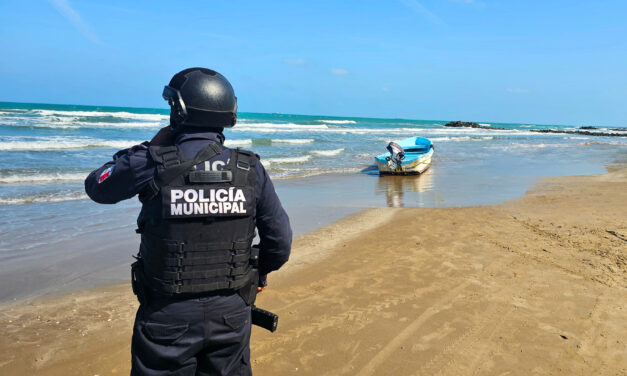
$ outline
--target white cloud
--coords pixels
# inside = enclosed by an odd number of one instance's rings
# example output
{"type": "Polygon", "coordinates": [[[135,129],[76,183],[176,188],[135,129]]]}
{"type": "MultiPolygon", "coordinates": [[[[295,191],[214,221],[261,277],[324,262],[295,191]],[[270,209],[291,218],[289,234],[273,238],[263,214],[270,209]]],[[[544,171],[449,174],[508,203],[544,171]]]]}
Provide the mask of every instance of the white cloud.
{"type": "Polygon", "coordinates": [[[529,90],[520,88],[508,88],[505,90],[509,93],[516,94],[525,94],[529,93],[529,90]]]}
{"type": "Polygon", "coordinates": [[[426,8],[420,3],[416,0],[400,0],[404,5],[412,10],[417,14],[422,16],[428,19],[437,24],[441,24],[442,22],[440,18],[426,8]]]}
{"type": "Polygon", "coordinates": [[[94,34],[88,24],[84,22],[82,18],[79,13],[74,10],[70,5],[67,0],[50,0],[51,4],[55,7],[57,11],[71,23],[84,37],[96,43],[101,43],[100,39],[94,34]]]}
{"type": "Polygon", "coordinates": [[[336,75],[344,75],[348,74],[348,71],[346,69],[340,68],[332,68],[330,72],[336,75]]]}

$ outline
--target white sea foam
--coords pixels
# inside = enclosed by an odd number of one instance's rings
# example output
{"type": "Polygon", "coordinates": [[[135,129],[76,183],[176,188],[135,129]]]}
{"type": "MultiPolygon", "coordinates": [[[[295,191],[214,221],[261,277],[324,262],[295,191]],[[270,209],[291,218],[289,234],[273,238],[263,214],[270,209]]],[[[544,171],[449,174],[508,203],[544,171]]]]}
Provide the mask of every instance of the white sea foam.
{"type": "Polygon", "coordinates": [[[34,195],[30,196],[12,197],[0,197],[0,205],[28,204],[31,203],[57,202],[86,199],[89,197],[83,193],[73,192],[75,193],[62,194],[34,195]]]}
{"type": "Polygon", "coordinates": [[[356,121],[352,120],[316,120],[319,122],[331,124],[356,124],[356,121]]]}
{"type": "Polygon", "coordinates": [[[113,140],[97,139],[85,137],[70,138],[56,137],[55,138],[43,140],[42,139],[30,140],[6,141],[0,141],[0,151],[30,151],[53,150],[71,150],[93,148],[105,148],[120,149],[127,148],[142,142],[134,140],[113,140]]]}
{"type": "Polygon", "coordinates": [[[477,123],[481,126],[487,127],[491,127],[491,124],[487,123],[477,123]]]}
{"type": "Polygon", "coordinates": [[[268,158],[264,160],[261,160],[265,167],[266,166],[280,164],[295,164],[304,163],[311,159],[311,155],[304,155],[306,156],[294,157],[271,158],[268,158]]]}
{"type": "Polygon", "coordinates": [[[80,181],[84,180],[88,173],[38,173],[34,172],[32,173],[21,173],[11,174],[4,176],[0,176],[0,184],[14,184],[18,183],[25,184],[39,184],[57,182],[80,181]]]}
{"type": "Polygon", "coordinates": [[[627,147],[627,140],[620,141],[616,140],[617,141],[591,141],[579,144],[585,146],[597,145],[610,146],[618,146],[627,147]]]}
{"type": "Polygon", "coordinates": [[[53,110],[34,109],[30,112],[44,116],[55,116],[78,117],[110,117],[128,119],[132,119],[150,121],[155,121],[168,120],[170,115],[158,114],[144,114],[127,112],[123,111],[115,112],[93,111],[75,111],[53,110]]]}
{"type": "Polygon", "coordinates": [[[323,124],[313,124],[309,125],[307,124],[285,123],[249,123],[244,121],[239,123],[237,127],[233,128],[233,131],[250,131],[270,133],[275,132],[304,132],[319,131],[328,129],[327,125],[323,124]]]}
{"type": "Polygon", "coordinates": [[[271,139],[271,143],[274,144],[305,144],[312,143],[316,140],[312,139],[271,139]]]}
{"type": "Polygon", "coordinates": [[[538,133],[513,129],[511,130],[491,130],[475,128],[351,128],[347,127],[341,128],[326,128],[326,126],[319,128],[310,125],[259,123],[252,126],[249,124],[243,124],[232,129],[231,132],[247,132],[270,133],[308,133],[312,132],[319,133],[327,133],[344,135],[349,134],[365,135],[370,134],[405,135],[419,134],[428,136],[431,135],[450,135],[452,134],[484,136],[495,135],[511,135],[515,136],[538,135],[538,133]]]}
{"type": "MultiPolygon", "coordinates": [[[[124,129],[129,128],[158,128],[164,126],[164,123],[154,122],[122,122],[118,123],[102,122],[89,122],[77,121],[73,119],[67,118],[62,121],[56,122],[49,122],[44,119],[36,121],[20,122],[13,122],[13,125],[26,128],[40,128],[63,129],[94,128],[120,128],[124,129]]],[[[3,120],[2,124],[6,124],[3,120]]]]}
{"type": "Polygon", "coordinates": [[[359,172],[363,169],[361,168],[309,168],[305,169],[289,168],[284,168],[280,167],[278,168],[269,168],[268,171],[270,175],[273,179],[280,179],[299,178],[315,176],[327,174],[351,174],[359,172]]]}
{"type": "Polygon", "coordinates": [[[230,147],[252,146],[252,139],[227,139],[229,140],[225,140],[225,146],[230,147]]]}
{"type": "Polygon", "coordinates": [[[322,156],[334,156],[340,154],[343,150],[344,152],[344,148],[338,148],[340,149],[328,150],[313,150],[312,149],[311,154],[322,156]]]}
{"type": "Polygon", "coordinates": [[[498,149],[506,151],[518,149],[536,149],[569,148],[576,147],[570,144],[540,143],[531,142],[529,143],[509,143],[508,145],[504,145],[492,146],[493,149],[498,149]]]}
{"type": "Polygon", "coordinates": [[[490,136],[481,136],[477,137],[465,136],[460,136],[458,137],[437,137],[431,138],[429,139],[433,142],[453,142],[474,141],[483,141],[492,140],[496,137],[490,136]]]}

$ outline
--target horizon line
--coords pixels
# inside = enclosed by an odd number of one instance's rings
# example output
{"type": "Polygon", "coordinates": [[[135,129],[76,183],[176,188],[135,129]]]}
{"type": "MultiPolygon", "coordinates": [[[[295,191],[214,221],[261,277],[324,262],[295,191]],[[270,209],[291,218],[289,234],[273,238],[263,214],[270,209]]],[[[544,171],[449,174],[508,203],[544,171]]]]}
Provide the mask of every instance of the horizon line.
{"type": "MultiPolygon", "coordinates": [[[[313,114],[301,114],[291,113],[242,111],[241,114],[258,114],[271,115],[275,114],[280,115],[301,116],[320,117],[343,119],[366,119],[389,120],[427,121],[442,122],[458,121],[484,123],[508,124],[519,125],[556,126],[576,126],[578,125],[567,123],[555,123],[551,124],[531,122],[506,122],[486,120],[466,120],[458,119],[454,120],[432,119],[418,119],[395,117],[376,117],[354,116],[325,115],[313,114]]],[[[124,107],[116,105],[97,105],[75,104],[52,103],[36,102],[24,102],[6,101],[0,100],[0,103],[29,104],[36,105],[67,106],[92,107],[99,107],[123,109],[152,110],[169,111],[165,108],[149,107],[142,107],[128,106],[124,107]]],[[[602,127],[608,127],[627,128],[627,125],[606,125],[602,127]]]]}

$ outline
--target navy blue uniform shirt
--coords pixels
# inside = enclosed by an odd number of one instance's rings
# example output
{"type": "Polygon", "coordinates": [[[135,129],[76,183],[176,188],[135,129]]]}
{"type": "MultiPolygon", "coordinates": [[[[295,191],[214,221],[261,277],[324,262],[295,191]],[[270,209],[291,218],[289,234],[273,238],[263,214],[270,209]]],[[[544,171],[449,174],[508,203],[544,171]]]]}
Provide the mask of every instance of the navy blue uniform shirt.
{"type": "MultiPolygon", "coordinates": [[[[156,165],[150,156],[148,149],[149,141],[130,148],[118,151],[110,162],[91,172],[85,181],[85,191],[93,201],[104,204],[113,204],[132,197],[139,193],[156,173],[156,165]]],[[[280,202],[270,178],[261,163],[257,163],[256,171],[257,175],[255,219],[260,238],[259,274],[263,276],[272,271],[280,268],[288,259],[291,249],[292,233],[288,217],[280,202]]],[[[175,141],[186,158],[191,159],[202,149],[207,146],[207,141],[223,143],[223,137],[220,133],[205,132],[201,133],[182,133],[175,137],[175,141]]],[[[230,150],[226,149],[221,153],[207,162],[197,165],[198,170],[221,170],[226,163],[230,156],[230,150]]]]}

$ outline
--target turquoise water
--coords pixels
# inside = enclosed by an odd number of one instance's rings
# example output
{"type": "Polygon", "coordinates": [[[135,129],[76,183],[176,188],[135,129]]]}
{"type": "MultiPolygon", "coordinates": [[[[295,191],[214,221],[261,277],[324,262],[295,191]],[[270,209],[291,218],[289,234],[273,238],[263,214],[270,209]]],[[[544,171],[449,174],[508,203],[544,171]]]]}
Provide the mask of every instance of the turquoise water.
{"type": "MultiPolygon", "coordinates": [[[[627,155],[627,138],[533,133],[531,129],[574,129],[578,127],[529,124],[507,124],[480,122],[500,130],[443,127],[447,120],[421,120],[350,118],[272,114],[240,113],[237,127],[225,131],[227,145],[244,147],[260,154],[287,211],[296,234],[301,234],[366,207],[446,207],[497,203],[523,195],[526,189],[541,176],[602,173],[604,166],[627,155]],[[383,153],[388,142],[399,140],[411,136],[429,137],[435,147],[433,165],[425,174],[415,177],[379,177],[374,166],[374,156],[383,153]]],[[[82,181],[90,171],[109,160],[116,151],[150,139],[159,128],[168,124],[168,111],[161,109],[147,109],[8,103],[0,103],[0,282],[4,287],[0,293],[0,301],[82,288],[127,279],[131,255],[137,252],[138,239],[133,230],[140,203],[131,199],[118,205],[98,205],[86,199],[82,181]]]]}
{"type": "MultiPolygon", "coordinates": [[[[507,174],[514,165],[520,175],[556,175],[555,167],[606,163],[617,149],[625,151],[626,138],[530,133],[529,129],[573,129],[577,127],[528,124],[483,123],[503,130],[445,128],[446,120],[424,120],[348,118],[275,114],[240,113],[237,127],[225,131],[228,145],[251,149],[262,156],[262,162],[273,178],[278,179],[330,174],[354,174],[369,170],[373,163],[373,156],[384,152],[388,142],[415,135],[431,138],[436,148],[434,167],[442,171],[464,171],[479,167],[486,168],[495,176],[507,174]]],[[[168,110],[152,109],[12,103],[0,103],[0,205],[85,199],[81,181],[89,171],[107,161],[116,150],[150,139],[157,130],[168,123],[168,110]]]]}

